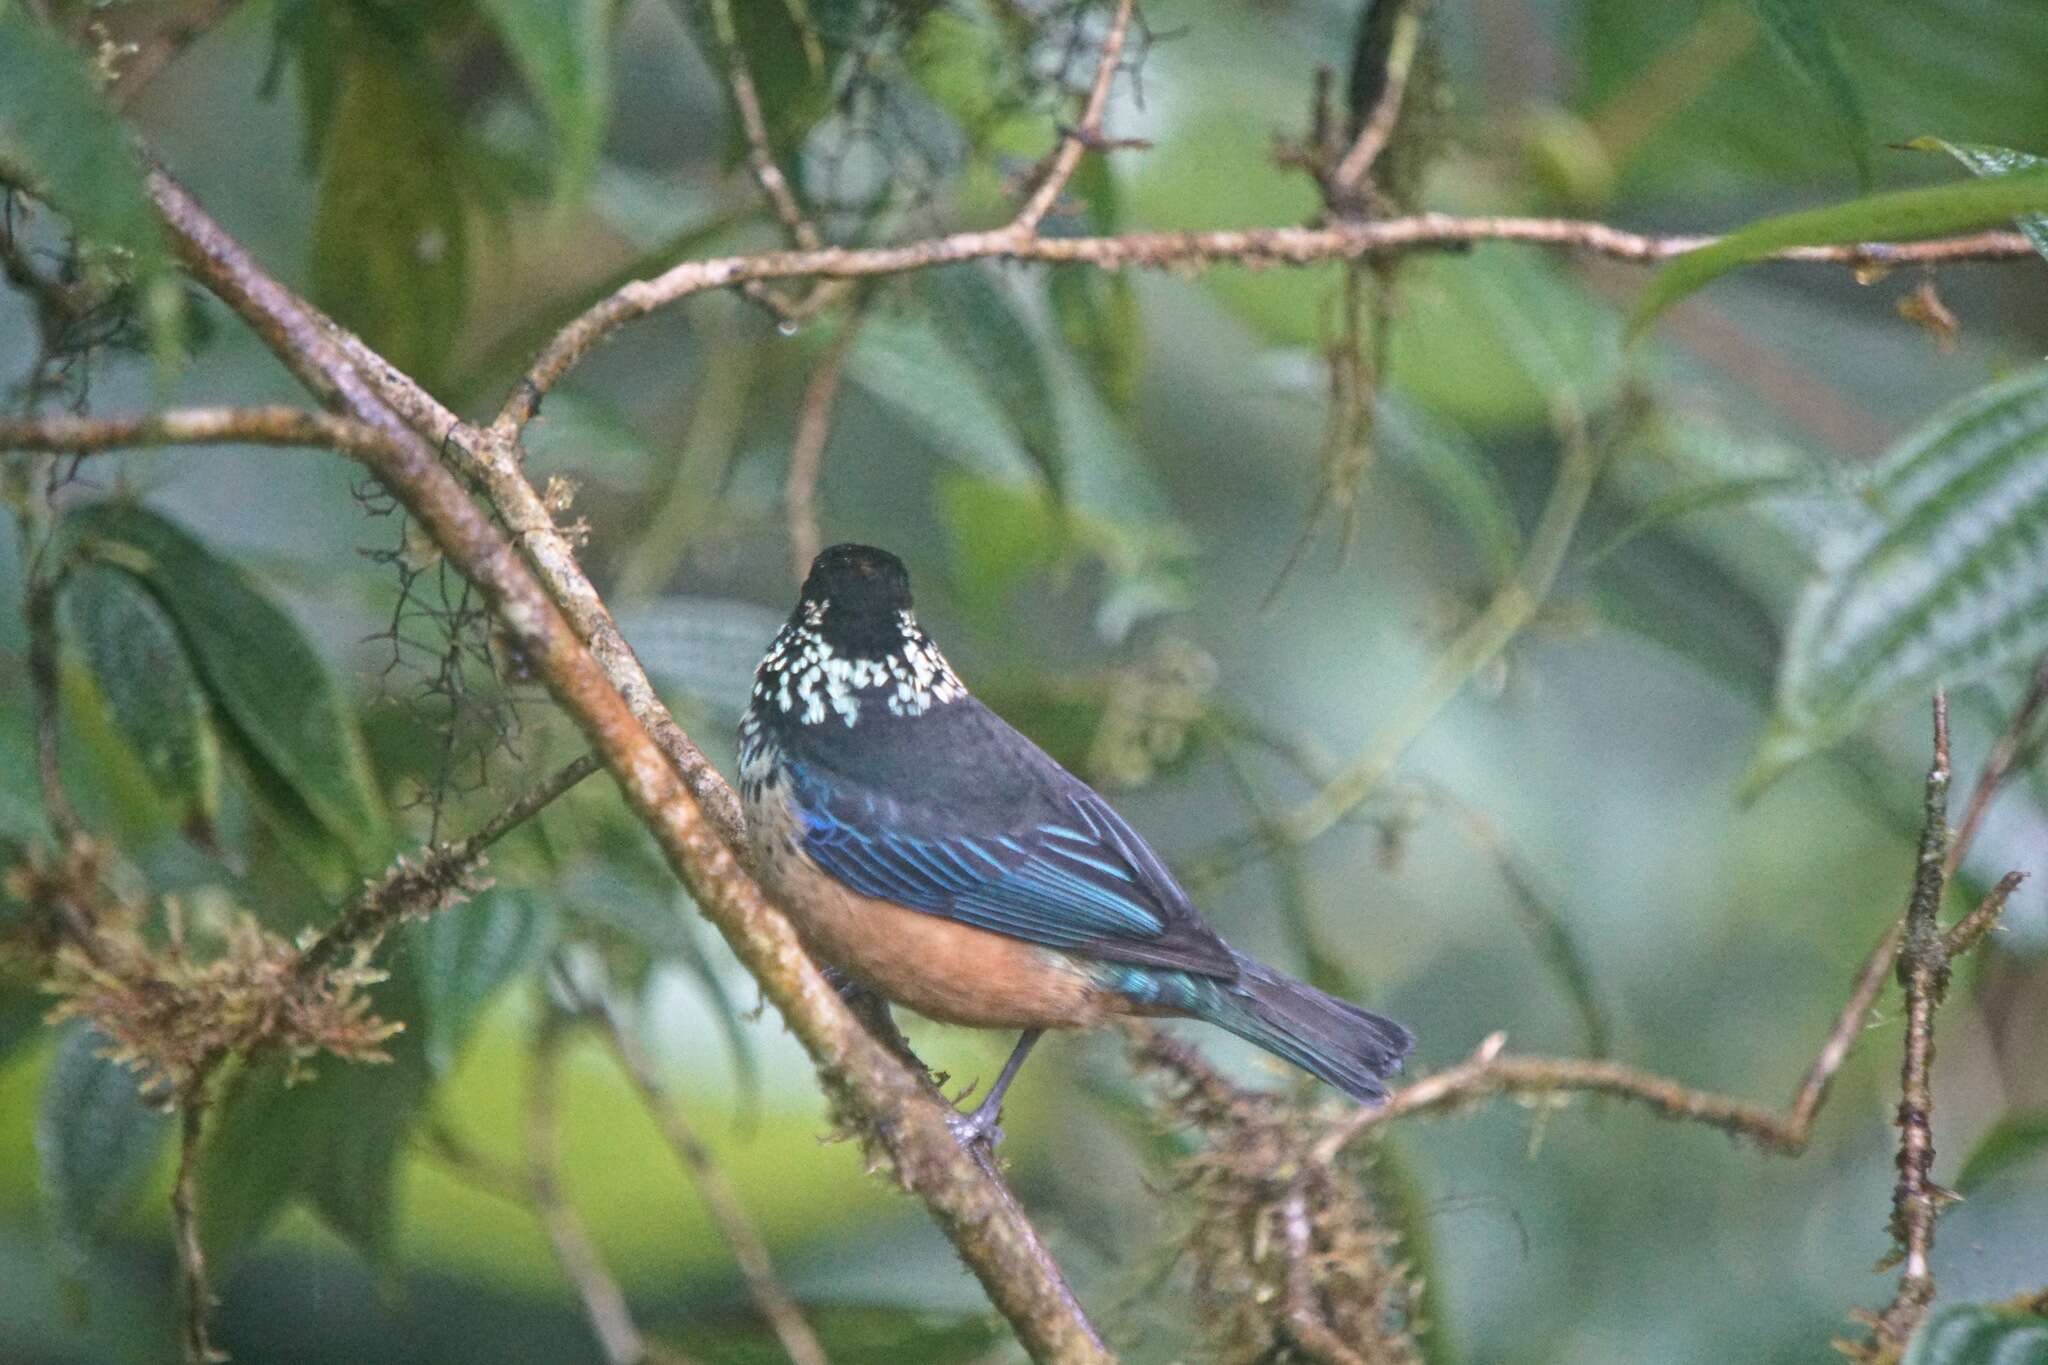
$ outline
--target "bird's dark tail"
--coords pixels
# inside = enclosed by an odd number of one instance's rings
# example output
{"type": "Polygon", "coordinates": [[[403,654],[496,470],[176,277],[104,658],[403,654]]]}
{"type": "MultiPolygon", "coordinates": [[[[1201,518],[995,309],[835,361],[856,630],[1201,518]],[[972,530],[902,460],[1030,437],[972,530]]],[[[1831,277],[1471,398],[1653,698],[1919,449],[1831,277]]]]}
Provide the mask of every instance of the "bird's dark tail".
{"type": "Polygon", "coordinates": [[[1209,993],[1200,1014],[1203,1018],[1288,1061],[1363,1102],[1385,1097],[1384,1079],[1399,1071],[1414,1038],[1404,1026],[1305,984],[1241,954],[1235,954],[1239,968],[1238,980],[1227,988],[1209,993]]]}

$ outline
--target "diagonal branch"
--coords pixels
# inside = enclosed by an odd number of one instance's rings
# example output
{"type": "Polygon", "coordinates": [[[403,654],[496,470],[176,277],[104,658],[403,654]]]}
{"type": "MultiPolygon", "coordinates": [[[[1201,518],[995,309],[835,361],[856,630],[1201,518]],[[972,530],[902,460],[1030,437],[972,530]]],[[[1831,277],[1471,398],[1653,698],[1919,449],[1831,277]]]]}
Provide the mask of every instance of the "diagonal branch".
{"type": "Polygon", "coordinates": [[[1044,171],[1012,223],[1013,230],[1026,236],[1035,235],[1038,225],[1055,204],[1087,151],[1102,144],[1102,122],[1111,88],[1122,61],[1122,52],[1135,10],[1135,0],[1119,0],[1102,40],[1097,69],[1077,124],[1063,134],[1044,171]]]}
{"type": "Polygon", "coordinates": [[[793,1365],[828,1365],[826,1354],[792,1294],[776,1276],[767,1248],[750,1220],[736,1189],[665,1087],[632,1031],[623,1024],[609,999],[588,1001],[589,1012],[595,1017],[610,1048],[690,1178],[741,1273],[750,1295],[793,1365]]]}
{"type": "Polygon", "coordinates": [[[1358,134],[1328,178],[1326,189],[1331,202],[1343,207],[1356,202],[1363,181],[1390,142],[1400,116],[1420,40],[1421,21],[1413,6],[1405,5],[1396,19],[1385,70],[1385,83],[1380,96],[1358,134]]]}
{"type": "Polygon", "coordinates": [[[822,244],[820,236],[806,216],[792,186],[777,163],[760,99],[735,29],[731,0],[706,0],[715,39],[724,60],[726,82],[742,127],[750,169],[792,243],[800,249],[815,250],[822,244]]]}
{"type": "Polygon", "coordinates": [[[827,1096],[871,1137],[905,1187],[922,1199],[1030,1353],[1042,1360],[1084,1362],[1111,1360],[1030,1224],[1018,1212],[1005,1187],[961,1148],[925,1083],[861,1027],[804,951],[787,919],[769,902],[606,672],[510,543],[442,464],[439,451],[386,405],[312,310],[263,272],[180,188],[159,172],[148,183],[181,262],[248,323],[307,387],[388,436],[388,443],[354,453],[404,505],[455,568],[479,588],[505,632],[605,763],[634,813],[655,839],[669,865],[758,980],[816,1064],[827,1096]]]}
{"type": "Polygon", "coordinates": [[[650,1346],[636,1324],[621,1288],[604,1263],[581,1218],[561,1187],[559,1076],[567,1017],[549,1006],[537,1022],[529,1046],[527,1083],[521,1112],[525,1155],[523,1191],[540,1221],[559,1266],[575,1288],[608,1365],[643,1365],[651,1361],[680,1365],[680,1357],[650,1346]]]}
{"type": "Polygon", "coordinates": [[[391,872],[372,884],[356,902],[303,950],[294,969],[300,981],[306,982],[372,944],[406,915],[424,913],[463,891],[481,864],[485,849],[596,771],[601,765],[595,754],[586,754],[569,763],[503,809],[472,834],[456,843],[431,847],[416,867],[402,858],[391,872]]]}

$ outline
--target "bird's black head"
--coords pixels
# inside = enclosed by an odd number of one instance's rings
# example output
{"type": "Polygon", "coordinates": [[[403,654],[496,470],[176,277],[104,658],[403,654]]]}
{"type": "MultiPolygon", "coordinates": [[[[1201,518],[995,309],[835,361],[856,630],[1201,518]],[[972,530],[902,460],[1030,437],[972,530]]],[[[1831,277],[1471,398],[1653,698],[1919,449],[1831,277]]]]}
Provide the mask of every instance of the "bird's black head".
{"type": "Polygon", "coordinates": [[[865,724],[877,718],[910,719],[967,696],[967,690],[912,616],[908,576],[901,562],[883,549],[844,543],[823,551],[813,562],[796,607],[759,664],[743,735],[751,738],[770,728],[865,724]]]}
{"type": "Polygon", "coordinates": [[[796,615],[836,651],[850,658],[884,658],[900,649],[904,639],[905,615],[913,607],[908,575],[901,561],[884,549],[849,543],[829,547],[816,556],[802,587],[796,615]]]}

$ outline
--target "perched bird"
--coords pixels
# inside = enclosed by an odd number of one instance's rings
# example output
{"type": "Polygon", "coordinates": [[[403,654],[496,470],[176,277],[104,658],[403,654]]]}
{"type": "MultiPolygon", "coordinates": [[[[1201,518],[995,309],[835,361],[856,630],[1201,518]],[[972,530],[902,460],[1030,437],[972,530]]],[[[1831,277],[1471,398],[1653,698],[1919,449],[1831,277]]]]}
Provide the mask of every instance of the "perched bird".
{"type": "Polygon", "coordinates": [[[964,1138],[993,1141],[1003,1093],[1043,1029],[1088,1027],[1116,1014],[1188,1016],[1219,1025],[1361,1100],[1378,1099],[1413,1042],[1403,1026],[1301,983],[1233,950],[1202,920],[1161,860],[1104,799],[973,697],[914,618],[908,576],[900,561],[882,549],[842,543],[816,556],[794,611],[760,662],[741,731],[740,776],[759,873],[787,909],[811,953],[858,985],[939,1021],[1024,1032],[983,1103],[954,1125],[964,1138]]]}

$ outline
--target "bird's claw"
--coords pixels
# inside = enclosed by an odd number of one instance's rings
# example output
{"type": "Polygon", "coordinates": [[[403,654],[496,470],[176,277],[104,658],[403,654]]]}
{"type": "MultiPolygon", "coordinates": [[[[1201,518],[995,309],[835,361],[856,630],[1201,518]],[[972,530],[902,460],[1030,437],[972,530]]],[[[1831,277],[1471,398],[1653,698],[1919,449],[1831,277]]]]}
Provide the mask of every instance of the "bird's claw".
{"type": "Polygon", "coordinates": [[[999,1125],[1000,1111],[983,1105],[968,1113],[950,1112],[946,1119],[947,1126],[962,1146],[972,1149],[978,1146],[992,1152],[1003,1139],[1003,1132],[999,1125]]]}

